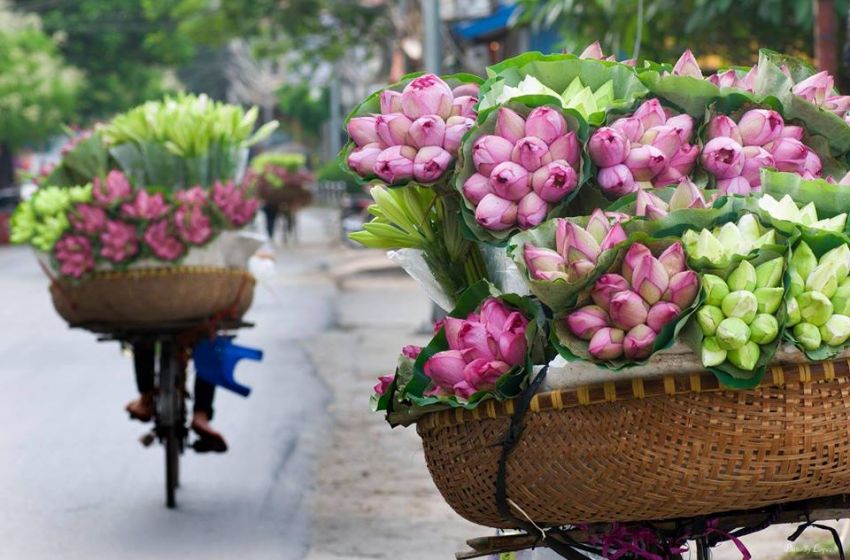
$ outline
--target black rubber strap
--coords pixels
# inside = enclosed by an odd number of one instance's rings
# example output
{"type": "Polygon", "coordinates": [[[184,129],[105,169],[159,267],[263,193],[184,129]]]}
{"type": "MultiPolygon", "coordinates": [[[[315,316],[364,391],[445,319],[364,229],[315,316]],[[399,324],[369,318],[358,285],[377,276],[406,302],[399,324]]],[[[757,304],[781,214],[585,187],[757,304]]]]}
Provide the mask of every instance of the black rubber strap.
{"type": "Polygon", "coordinates": [[[802,535],[802,533],[810,527],[816,528],[830,532],[835,542],[840,560],[845,560],[845,556],[840,536],[838,532],[835,528],[810,521],[807,522],[800,525],[793,534],[788,537],[789,541],[793,542],[802,535]]]}

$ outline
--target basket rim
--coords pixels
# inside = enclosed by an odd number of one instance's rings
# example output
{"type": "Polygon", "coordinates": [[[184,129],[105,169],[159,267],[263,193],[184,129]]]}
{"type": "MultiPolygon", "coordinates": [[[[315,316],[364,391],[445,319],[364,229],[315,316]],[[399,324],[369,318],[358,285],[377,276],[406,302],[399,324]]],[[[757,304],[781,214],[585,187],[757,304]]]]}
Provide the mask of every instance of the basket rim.
{"type": "MultiPolygon", "coordinates": [[[[770,367],[756,388],[745,390],[728,388],[721,385],[715,375],[707,371],[689,374],[668,374],[653,378],[637,378],[593,384],[535,394],[531,400],[528,413],[556,411],[584,406],[596,406],[625,401],[664,397],[692,393],[711,393],[729,391],[737,394],[752,392],[768,387],[783,387],[789,384],[806,384],[843,378],[850,378],[850,358],[803,364],[778,364],[770,367]]],[[[502,401],[488,400],[472,410],[460,408],[430,412],[417,420],[417,428],[420,432],[455,426],[468,422],[511,417],[515,413],[514,399],[502,401]]]]}
{"type": "Polygon", "coordinates": [[[173,266],[151,267],[120,270],[108,270],[96,271],[88,276],[77,281],[72,281],[65,278],[54,279],[69,282],[75,285],[79,285],[88,281],[101,280],[121,280],[178,275],[198,275],[245,276],[255,281],[254,277],[246,268],[232,267],[220,267],[203,265],[173,266]]]}

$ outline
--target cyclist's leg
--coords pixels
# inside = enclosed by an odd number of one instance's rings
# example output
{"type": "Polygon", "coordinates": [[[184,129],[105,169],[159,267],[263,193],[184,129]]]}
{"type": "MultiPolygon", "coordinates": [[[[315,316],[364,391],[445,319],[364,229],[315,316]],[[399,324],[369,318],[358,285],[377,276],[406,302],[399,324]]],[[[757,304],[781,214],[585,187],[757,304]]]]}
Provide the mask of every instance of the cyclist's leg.
{"type": "Polygon", "coordinates": [[[134,366],[136,382],[140,397],[126,405],[126,409],[132,418],[145,422],[152,418],[154,409],[155,365],[155,345],[152,341],[142,340],[133,342],[133,350],[134,366]]]}
{"type": "Polygon", "coordinates": [[[200,438],[193,446],[196,451],[203,452],[211,451],[218,452],[223,452],[227,450],[227,445],[222,435],[211,427],[209,423],[213,416],[213,403],[215,392],[215,385],[209,383],[196,375],[195,381],[193,415],[191,427],[200,438]]]}

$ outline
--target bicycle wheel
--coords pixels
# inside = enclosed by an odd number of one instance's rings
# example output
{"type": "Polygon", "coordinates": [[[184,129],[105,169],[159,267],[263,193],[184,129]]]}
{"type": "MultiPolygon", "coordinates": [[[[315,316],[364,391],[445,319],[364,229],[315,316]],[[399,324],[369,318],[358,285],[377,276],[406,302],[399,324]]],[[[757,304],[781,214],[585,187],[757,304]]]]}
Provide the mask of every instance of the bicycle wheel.
{"type": "Polygon", "coordinates": [[[179,462],[182,445],[183,430],[182,425],[184,418],[180,388],[181,368],[176,350],[171,344],[163,343],[160,350],[159,395],[158,418],[160,438],[165,448],[166,507],[171,508],[176,507],[176,490],[179,485],[179,462]]]}
{"type": "Polygon", "coordinates": [[[166,435],[164,443],[165,449],[166,473],[166,504],[168,508],[176,508],[176,490],[179,485],[179,467],[180,445],[178,430],[175,426],[169,426],[166,430],[166,435]]]}

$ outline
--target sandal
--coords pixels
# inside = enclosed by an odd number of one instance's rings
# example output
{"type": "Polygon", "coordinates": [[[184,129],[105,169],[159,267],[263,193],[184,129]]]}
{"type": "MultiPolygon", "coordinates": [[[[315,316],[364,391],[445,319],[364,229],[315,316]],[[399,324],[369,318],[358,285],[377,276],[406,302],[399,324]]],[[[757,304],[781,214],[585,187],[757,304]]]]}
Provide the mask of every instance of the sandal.
{"type": "Polygon", "coordinates": [[[216,453],[223,453],[227,451],[228,447],[223,437],[217,432],[213,431],[206,426],[192,422],[191,429],[200,437],[192,443],[193,450],[199,453],[215,452],[216,453]]]}
{"type": "Polygon", "coordinates": [[[144,423],[150,422],[153,419],[154,409],[153,393],[146,393],[141,395],[138,399],[132,401],[126,405],[125,409],[128,413],[131,419],[137,420],[144,423]]]}

